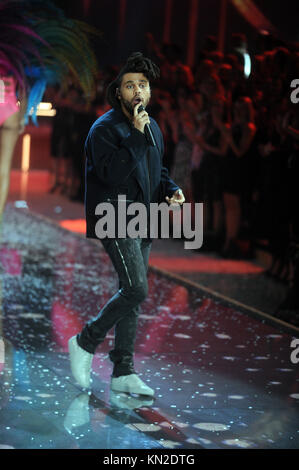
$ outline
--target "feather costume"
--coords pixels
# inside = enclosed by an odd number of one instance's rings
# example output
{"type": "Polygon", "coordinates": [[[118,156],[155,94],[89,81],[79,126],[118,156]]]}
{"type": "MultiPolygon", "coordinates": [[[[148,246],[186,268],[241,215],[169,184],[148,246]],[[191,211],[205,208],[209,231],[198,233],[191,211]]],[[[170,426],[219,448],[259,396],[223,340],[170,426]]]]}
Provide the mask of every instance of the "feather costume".
{"type": "Polygon", "coordinates": [[[17,97],[28,93],[30,86],[25,70],[26,66],[33,62],[42,66],[42,59],[39,52],[38,47],[46,46],[42,38],[39,37],[29,24],[27,16],[23,10],[19,8],[19,2],[15,1],[1,0],[0,3],[0,100],[0,125],[11,115],[18,110],[17,97]]]}
{"type": "Polygon", "coordinates": [[[22,89],[26,88],[28,97],[28,103],[25,115],[25,125],[31,116],[33,122],[37,125],[36,115],[37,107],[41,100],[47,85],[65,84],[70,80],[77,86],[81,88],[87,101],[92,100],[95,94],[95,79],[97,72],[97,58],[91,47],[89,39],[89,34],[100,35],[96,29],[81,21],[67,18],[62,10],[48,1],[36,0],[0,0],[0,30],[3,25],[3,29],[0,35],[0,68],[1,66],[1,52],[20,49],[14,58],[7,52],[3,58],[4,70],[9,71],[17,80],[22,89]],[[13,18],[13,13],[17,13],[14,17],[19,22],[8,28],[7,24],[12,25],[12,21],[7,23],[7,18],[13,18]],[[10,39],[6,39],[7,30],[10,34],[10,39]],[[25,48],[22,46],[25,41],[25,48]],[[10,33],[14,29],[14,34],[10,33]]]}

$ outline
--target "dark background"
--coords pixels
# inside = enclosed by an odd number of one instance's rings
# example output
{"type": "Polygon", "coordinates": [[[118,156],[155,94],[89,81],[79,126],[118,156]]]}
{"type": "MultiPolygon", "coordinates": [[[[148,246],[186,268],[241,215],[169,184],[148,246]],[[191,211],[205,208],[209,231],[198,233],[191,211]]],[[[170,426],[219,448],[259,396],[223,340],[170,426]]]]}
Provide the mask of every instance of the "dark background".
{"type": "MultiPolygon", "coordinates": [[[[131,52],[138,50],[145,52],[146,48],[145,32],[151,32],[158,43],[162,44],[165,16],[166,0],[125,0],[125,16],[123,34],[122,38],[119,37],[119,25],[122,0],[56,0],[55,3],[64,10],[67,15],[74,18],[81,19],[97,27],[103,34],[102,39],[96,43],[96,48],[100,66],[103,66],[122,63],[131,52]]],[[[277,29],[282,40],[299,41],[298,12],[299,0],[254,0],[254,4],[277,29]]],[[[217,37],[219,26],[221,0],[197,0],[198,12],[197,31],[195,49],[195,61],[205,35],[212,34],[217,37]]],[[[180,46],[182,50],[182,60],[185,61],[187,57],[189,18],[192,0],[173,0],[170,41],[180,46]]],[[[242,32],[246,34],[249,42],[249,49],[254,50],[257,31],[242,17],[233,4],[227,0],[227,11],[226,34],[224,52],[230,52],[230,37],[232,32],[242,32]]]]}

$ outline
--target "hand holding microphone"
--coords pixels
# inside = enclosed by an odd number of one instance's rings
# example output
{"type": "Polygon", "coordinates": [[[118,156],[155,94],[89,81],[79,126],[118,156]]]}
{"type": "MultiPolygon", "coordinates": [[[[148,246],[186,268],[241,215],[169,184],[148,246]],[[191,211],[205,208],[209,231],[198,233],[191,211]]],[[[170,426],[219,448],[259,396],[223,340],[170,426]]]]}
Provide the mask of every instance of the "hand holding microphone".
{"type": "Polygon", "coordinates": [[[148,114],[145,110],[144,106],[138,103],[134,108],[134,116],[133,121],[134,127],[138,129],[140,131],[145,134],[148,141],[152,146],[156,145],[151,129],[150,124],[150,120],[148,114]]]}

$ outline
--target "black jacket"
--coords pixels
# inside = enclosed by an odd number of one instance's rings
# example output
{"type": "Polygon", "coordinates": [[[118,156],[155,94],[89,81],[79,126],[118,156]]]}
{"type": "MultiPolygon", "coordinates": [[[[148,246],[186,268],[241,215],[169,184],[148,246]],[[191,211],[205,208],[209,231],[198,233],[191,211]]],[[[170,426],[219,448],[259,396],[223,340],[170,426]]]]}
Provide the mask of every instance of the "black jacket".
{"type": "Polygon", "coordinates": [[[95,121],[90,130],[85,143],[86,164],[85,169],[85,210],[87,226],[86,237],[97,239],[94,228],[99,216],[95,216],[95,209],[98,204],[104,202],[109,202],[117,204],[118,194],[125,194],[129,205],[132,202],[143,202],[148,209],[151,202],[165,202],[165,196],[172,196],[178,187],[169,176],[167,168],[163,167],[162,161],[164,150],[163,137],[159,127],[155,120],[150,117],[151,127],[156,143],[156,147],[149,145],[144,134],[132,126],[129,120],[120,109],[111,109],[95,121]]]}

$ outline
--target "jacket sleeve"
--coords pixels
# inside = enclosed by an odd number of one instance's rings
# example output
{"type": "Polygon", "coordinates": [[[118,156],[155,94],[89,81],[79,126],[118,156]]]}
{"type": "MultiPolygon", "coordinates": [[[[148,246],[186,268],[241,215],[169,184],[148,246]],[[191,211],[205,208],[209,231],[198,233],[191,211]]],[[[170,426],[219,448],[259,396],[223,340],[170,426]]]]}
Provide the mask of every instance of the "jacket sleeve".
{"type": "Polygon", "coordinates": [[[161,173],[161,174],[162,196],[164,201],[166,196],[171,197],[174,193],[176,190],[180,189],[176,184],[169,176],[168,170],[167,168],[162,166],[161,173]]]}
{"type": "Polygon", "coordinates": [[[87,153],[90,157],[95,167],[98,178],[104,183],[114,186],[121,184],[130,174],[135,168],[139,161],[144,155],[148,145],[144,134],[138,130],[133,128],[129,136],[125,137],[119,143],[119,138],[115,136],[110,128],[105,125],[98,125],[93,131],[88,138],[87,149],[87,153]]]}

